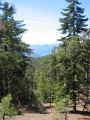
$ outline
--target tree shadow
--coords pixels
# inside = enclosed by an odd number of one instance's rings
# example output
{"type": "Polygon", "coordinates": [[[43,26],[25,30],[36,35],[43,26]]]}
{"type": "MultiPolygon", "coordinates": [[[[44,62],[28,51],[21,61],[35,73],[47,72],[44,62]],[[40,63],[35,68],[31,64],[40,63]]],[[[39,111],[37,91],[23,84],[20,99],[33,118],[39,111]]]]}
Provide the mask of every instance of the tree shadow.
{"type": "MultiPolygon", "coordinates": [[[[82,111],[76,110],[78,111],[68,111],[73,114],[78,114],[88,116],[90,116],[90,112],[88,111],[82,111]]],[[[86,117],[85,119],[87,119],[86,117]]]]}
{"type": "Polygon", "coordinates": [[[24,106],[22,109],[22,115],[25,113],[30,114],[28,113],[37,114],[49,114],[48,110],[53,108],[53,105],[49,106],[51,105],[41,105],[43,106],[35,107],[30,107],[24,106]]]}
{"type": "Polygon", "coordinates": [[[90,118],[78,118],[78,120],[90,120],[90,118]]]}

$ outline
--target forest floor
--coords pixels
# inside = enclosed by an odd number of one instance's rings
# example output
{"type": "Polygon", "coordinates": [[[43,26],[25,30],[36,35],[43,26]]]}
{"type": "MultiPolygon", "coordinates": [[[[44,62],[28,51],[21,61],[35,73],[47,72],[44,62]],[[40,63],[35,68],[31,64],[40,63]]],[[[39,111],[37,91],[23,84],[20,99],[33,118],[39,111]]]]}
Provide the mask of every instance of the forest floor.
{"type": "MultiPolygon", "coordinates": [[[[53,104],[52,103],[52,107],[48,107],[51,105],[47,104],[44,104],[44,107],[47,109],[41,113],[38,113],[27,111],[24,110],[22,114],[23,115],[18,115],[14,117],[13,116],[10,120],[65,120],[63,119],[55,119],[55,115],[56,117],[55,112],[53,108],[53,104]],[[54,119],[53,118],[54,116],[54,119]]],[[[78,110],[76,113],[70,112],[67,114],[68,118],[68,120],[90,120],[90,112],[84,112],[83,114],[82,109],[82,108],[79,107],[77,108],[78,110]]],[[[61,116],[62,115],[57,116],[60,118],[61,116]]],[[[70,111],[72,111],[71,108],[70,111]]],[[[2,120],[1,118],[0,120],[2,120]]],[[[7,120],[6,118],[5,120],[7,120]]]]}

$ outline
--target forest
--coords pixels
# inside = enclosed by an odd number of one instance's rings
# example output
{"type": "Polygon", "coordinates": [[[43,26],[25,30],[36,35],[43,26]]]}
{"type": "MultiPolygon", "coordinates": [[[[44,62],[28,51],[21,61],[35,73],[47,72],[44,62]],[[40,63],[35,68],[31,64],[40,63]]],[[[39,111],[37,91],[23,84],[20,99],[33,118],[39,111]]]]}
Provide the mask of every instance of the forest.
{"type": "Polygon", "coordinates": [[[44,103],[50,103],[50,105],[55,102],[55,110],[60,113],[67,113],[67,107],[72,106],[75,113],[77,110],[77,106],[80,105],[83,107],[83,111],[86,110],[90,110],[90,68],[90,30],[86,23],[88,20],[84,14],[84,8],[79,7],[81,3],[77,0],[66,0],[69,4],[67,8],[63,9],[61,13],[63,16],[63,18],[59,18],[60,26],[61,27],[57,30],[65,36],[57,40],[61,43],[59,47],[55,47],[52,51],[52,54],[43,57],[35,58],[29,56],[33,51],[28,44],[22,42],[22,34],[28,29],[25,29],[25,25],[23,20],[15,20],[14,16],[16,13],[14,5],[11,5],[7,2],[2,3],[0,10],[1,12],[0,14],[0,115],[3,116],[3,120],[5,115],[8,109],[4,107],[5,105],[5,99],[8,107],[12,104],[16,106],[19,105],[20,108],[27,105],[27,109],[31,109],[37,111],[41,109],[44,103]]]}

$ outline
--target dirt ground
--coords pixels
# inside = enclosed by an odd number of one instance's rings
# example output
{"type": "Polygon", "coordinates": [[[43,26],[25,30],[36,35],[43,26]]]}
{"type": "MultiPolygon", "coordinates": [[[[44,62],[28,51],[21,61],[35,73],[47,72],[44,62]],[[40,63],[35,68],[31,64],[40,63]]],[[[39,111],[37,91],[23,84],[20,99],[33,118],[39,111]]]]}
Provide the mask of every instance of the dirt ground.
{"type": "MultiPolygon", "coordinates": [[[[47,108],[46,111],[45,111],[42,113],[32,113],[23,111],[22,115],[18,115],[14,117],[13,117],[9,120],[53,120],[53,118],[54,117],[56,116],[55,113],[54,109],[52,108],[54,107],[50,108],[49,105],[50,104],[48,104],[43,105],[47,108]]],[[[79,111],[76,113],[72,113],[72,112],[67,115],[68,116],[68,120],[90,120],[90,112],[87,113],[87,112],[83,115],[82,111],[81,113],[81,108],[78,108],[79,111]]],[[[62,116],[60,114],[58,117],[61,119],[59,120],[65,120],[60,118],[62,116]]],[[[55,120],[56,120],[58,119],[54,119],[55,120]]],[[[2,120],[1,118],[0,120],[2,120]]]]}

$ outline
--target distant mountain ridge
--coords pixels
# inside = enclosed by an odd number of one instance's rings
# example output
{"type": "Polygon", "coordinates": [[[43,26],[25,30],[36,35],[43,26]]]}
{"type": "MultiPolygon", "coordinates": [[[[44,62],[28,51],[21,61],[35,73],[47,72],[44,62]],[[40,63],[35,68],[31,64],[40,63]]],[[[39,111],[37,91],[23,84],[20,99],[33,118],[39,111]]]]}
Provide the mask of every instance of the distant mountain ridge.
{"type": "Polygon", "coordinates": [[[53,49],[55,48],[53,47],[58,47],[60,45],[58,44],[41,44],[43,45],[39,44],[33,44],[35,45],[31,45],[30,47],[33,51],[34,54],[31,54],[32,57],[40,57],[45,56],[51,54],[53,49]]]}

